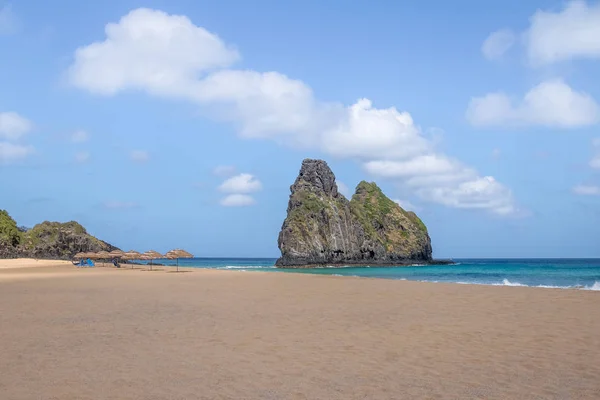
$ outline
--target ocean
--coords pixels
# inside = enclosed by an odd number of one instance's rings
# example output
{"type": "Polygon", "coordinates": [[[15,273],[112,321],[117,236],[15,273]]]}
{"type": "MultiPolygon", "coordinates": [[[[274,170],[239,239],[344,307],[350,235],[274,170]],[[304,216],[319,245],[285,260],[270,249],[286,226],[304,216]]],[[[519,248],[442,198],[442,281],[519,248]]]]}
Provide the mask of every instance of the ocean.
{"type": "MultiPolygon", "coordinates": [[[[267,271],[277,273],[286,273],[286,272],[358,277],[466,284],[517,286],[591,290],[600,290],[600,259],[455,259],[455,265],[393,267],[356,267],[300,269],[279,269],[274,267],[275,258],[195,258],[193,259],[179,259],[179,265],[185,267],[224,269],[251,271],[267,271]]],[[[174,265],[174,260],[155,260],[165,265],[174,265]]]]}

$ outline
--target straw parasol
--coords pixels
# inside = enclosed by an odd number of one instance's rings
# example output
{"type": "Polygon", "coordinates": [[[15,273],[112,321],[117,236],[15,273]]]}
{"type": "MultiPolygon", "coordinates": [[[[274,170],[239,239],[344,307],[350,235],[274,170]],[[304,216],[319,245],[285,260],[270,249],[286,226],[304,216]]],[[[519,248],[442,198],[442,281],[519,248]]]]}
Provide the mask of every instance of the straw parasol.
{"type": "Polygon", "coordinates": [[[110,258],[110,256],[109,252],[105,251],[101,251],[96,253],[95,252],[94,256],[96,259],[101,260],[101,261],[104,266],[105,260],[106,260],[110,258]]]}
{"type": "Polygon", "coordinates": [[[158,252],[153,250],[148,250],[150,251],[146,251],[143,255],[147,257],[150,261],[150,270],[152,270],[153,260],[156,259],[160,259],[164,257],[161,253],[158,252]]]}
{"type": "Polygon", "coordinates": [[[75,265],[81,265],[81,261],[84,257],[84,254],[86,253],[80,252],[73,255],[72,259],[72,263],[75,265]],[[80,261],[76,263],[75,260],[79,260],[80,261]]]}
{"type": "Polygon", "coordinates": [[[179,258],[193,258],[192,254],[184,250],[180,249],[175,249],[166,253],[165,257],[169,259],[176,259],[176,268],[177,266],[176,272],[179,272],[178,268],[179,264],[178,262],[179,258]]]}
{"type": "Polygon", "coordinates": [[[120,250],[114,250],[110,252],[109,255],[114,258],[122,258],[124,254],[124,252],[120,250]]]}
{"type": "MultiPolygon", "coordinates": [[[[116,249],[117,250],[112,250],[109,254],[110,258],[115,262],[114,260],[117,260],[123,257],[124,253],[123,251],[116,249]]],[[[118,268],[120,268],[118,261],[117,261],[115,265],[118,268]]]]}
{"type": "MultiPolygon", "coordinates": [[[[124,253],[123,258],[126,260],[139,260],[142,254],[136,251],[131,250],[129,251],[124,253]]],[[[132,262],[131,267],[133,270],[133,264],[132,262]]]]}

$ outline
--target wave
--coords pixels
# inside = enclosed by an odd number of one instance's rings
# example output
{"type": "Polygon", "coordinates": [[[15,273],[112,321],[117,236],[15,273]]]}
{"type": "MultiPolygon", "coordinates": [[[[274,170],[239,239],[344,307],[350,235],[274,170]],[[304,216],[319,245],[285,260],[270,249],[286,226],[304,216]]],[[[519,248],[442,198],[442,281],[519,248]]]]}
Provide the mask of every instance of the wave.
{"type": "Polygon", "coordinates": [[[586,290],[599,291],[600,291],[600,281],[595,281],[595,282],[592,286],[583,288],[586,290]]]}
{"type": "Polygon", "coordinates": [[[531,285],[523,284],[519,282],[512,282],[507,279],[503,279],[503,283],[496,283],[491,285],[498,286],[526,287],[546,288],[557,289],[576,289],[583,290],[600,291],[600,281],[595,281],[593,285],[589,286],[581,285],[561,286],[557,285],[531,285]]]}
{"type": "MultiPolygon", "coordinates": [[[[466,285],[502,286],[542,288],[555,289],[587,290],[592,291],[600,291],[600,281],[595,281],[594,284],[588,286],[584,285],[558,286],[560,285],[531,285],[525,284],[518,282],[512,282],[507,279],[503,279],[502,282],[494,283],[489,283],[469,281],[449,281],[427,280],[417,280],[418,282],[435,283],[459,284],[466,285]]],[[[406,278],[402,278],[399,280],[407,280],[406,278]]]]}
{"type": "Polygon", "coordinates": [[[258,265],[254,266],[246,265],[242,266],[238,265],[232,265],[228,266],[216,267],[216,269],[240,269],[244,270],[251,269],[273,269],[276,267],[272,266],[262,266],[258,265]]]}

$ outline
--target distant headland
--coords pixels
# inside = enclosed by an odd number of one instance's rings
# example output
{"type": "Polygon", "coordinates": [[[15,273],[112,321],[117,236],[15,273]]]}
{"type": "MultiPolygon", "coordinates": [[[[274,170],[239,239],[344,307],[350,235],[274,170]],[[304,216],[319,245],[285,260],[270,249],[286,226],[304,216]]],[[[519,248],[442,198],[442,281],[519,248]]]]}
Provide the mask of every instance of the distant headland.
{"type": "Polygon", "coordinates": [[[118,248],[89,234],[83,226],[74,221],[63,223],[46,221],[36,225],[30,229],[19,227],[13,218],[4,210],[0,210],[0,258],[16,258],[27,257],[41,259],[62,259],[67,260],[72,258],[74,254],[81,252],[94,252],[119,250],[118,248]]]}
{"type": "Polygon", "coordinates": [[[414,212],[406,211],[386,196],[376,184],[363,181],[359,183],[350,201],[339,193],[334,174],[324,160],[304,159],[299,174],[292,186],[287,210],[287,214],[278,238],[278,245],[282,255],[276,262],[276,266],[281,268],[358,266],[391,266],[421,264],[451,264],[450,260],[433,260],[431,241],[425,225],[414,212]]]}

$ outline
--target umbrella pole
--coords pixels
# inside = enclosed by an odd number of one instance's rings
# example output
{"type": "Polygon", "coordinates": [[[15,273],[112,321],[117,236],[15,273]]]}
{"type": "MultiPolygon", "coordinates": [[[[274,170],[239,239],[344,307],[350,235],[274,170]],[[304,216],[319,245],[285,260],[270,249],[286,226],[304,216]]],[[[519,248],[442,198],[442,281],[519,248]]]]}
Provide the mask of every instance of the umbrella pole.
{"type": "Polygon", "coordinates": [[[153,261],[153,259],[149,260],[151,261],[150,266],[150,271],[152,271],[153,261]]]}
{"type": "Polygon", "coordinates": [[[177,265],[176,263],[177,267],[177,273],[178,271],[178,265],[179,267],[178,260],[180,259],[177,258],[176,262],[177,260],[177,265]]]}

